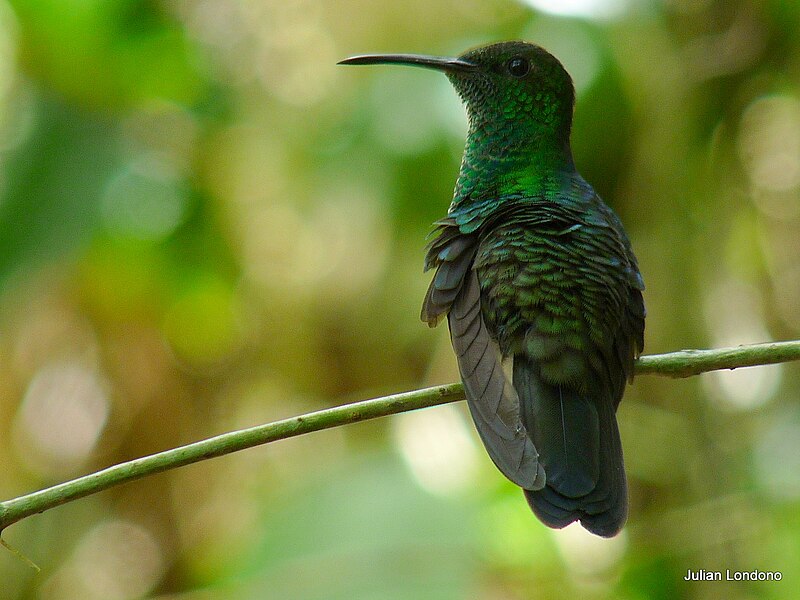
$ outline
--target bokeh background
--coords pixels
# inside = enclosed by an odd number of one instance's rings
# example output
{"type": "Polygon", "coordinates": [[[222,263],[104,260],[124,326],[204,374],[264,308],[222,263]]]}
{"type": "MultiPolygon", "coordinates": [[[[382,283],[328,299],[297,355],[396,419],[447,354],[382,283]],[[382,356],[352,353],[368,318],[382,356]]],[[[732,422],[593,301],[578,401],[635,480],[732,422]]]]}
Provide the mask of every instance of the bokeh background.
{"type": "MultiPolygon", "coordinates": [[[[392,3],[346,0],[0,0],[0,498],[10,498],[102,467],[226,431],[368,397],[453,381],[458,378],[445,327],[430,331],[417,318],[429,277],[421,272],[426,234],[449,204],[466,128],[464,113],[444,76],[415,69],[336,67],[338,59],[365,51],[456,54],[476,44],[516,37],[540,43],[559,56],[574,76],[579,95],[573,141],[578,168],[624,219],[646,280],[648,353],[800,337],[800,3],[790,0],[408,0],[392,3]]],[[[554,533],[535,521],[519,492],[490,465],[461,404],[430,409],[289,440],[139,481],[56,509],[8,528],[3,537],[42,567],[39,574],[0,548],[0,598],[53,600],[198,599],[280,599],[796,598],[800,592],[800,367],[791,364],[706,375],[678,381],[642,376],[628,391],[619,413],[631,489],[631,518],[622,535],[604,542],[573,527],[554,533]],[[781,571],[779,583],[686,583],[687,569],[781,571]]]]}

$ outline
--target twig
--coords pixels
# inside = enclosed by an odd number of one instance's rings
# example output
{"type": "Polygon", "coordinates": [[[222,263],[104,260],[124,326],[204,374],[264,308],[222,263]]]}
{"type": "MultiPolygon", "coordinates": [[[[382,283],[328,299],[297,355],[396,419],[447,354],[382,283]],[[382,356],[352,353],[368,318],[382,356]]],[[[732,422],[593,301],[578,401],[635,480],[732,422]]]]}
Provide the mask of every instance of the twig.
{"type": "MultiPolygon", "coordinates": [[[[246,429],[236,431],[119,464],[91,474],[0,503],[0,532],[10,525],[32,515],[130,481],[183,466],[263,444],[312,432],[408,411],[462,400],[464,396],[461,384],[448,384],[344,405],[246,429]]],[[[643,356],[636,363],[636,374],[654,374],[672,377],[687,377],[709,371],[777,363],[800,359],[800,340],[708,350],[685,350],[667,354],[643,356]]]]}
{"type": "Polygon", "coordinates": [[[654,374],[676,378],[684,378],[715,370],[732,370],[738,368],[765,365],[800,360],[800,340],[795,341],[775,342],[706,350],[684,350],[665,354],[642,356],[635,365],[636,374],[654,374]]]}

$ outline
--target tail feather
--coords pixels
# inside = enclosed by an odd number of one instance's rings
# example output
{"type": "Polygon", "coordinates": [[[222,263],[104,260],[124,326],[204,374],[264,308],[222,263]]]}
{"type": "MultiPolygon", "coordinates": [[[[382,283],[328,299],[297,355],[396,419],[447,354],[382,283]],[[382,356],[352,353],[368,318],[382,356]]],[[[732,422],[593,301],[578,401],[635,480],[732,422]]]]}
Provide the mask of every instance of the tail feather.
{"type": "Polygon", "coordinates": [[[554,528],[560,528],[578,520],[588,531],[608,538],[619,532],[627,518],[627,487],[624,470],[621,444],[612,399],[600,397],[596,392],[583,395],[565,385],[551,384],[542,381],[535,364],[525,357],[517,355],[514,361],[514,386],[519,394],[524,424],[540,454],[540,459],[547,474],[547,484],[540,490],[523,490],[528,502],[535,514],[547,525],[554,528]]]}
{"type": "Polygon", "coordinates": [[[543,382],[538,373],[538,368],[525,356],[516,356],[514,360],[514,385],[521,399],[523,421],[541,455],[541,460],[545,468],[548,486],[567,498],[581,498],[591,493],[598,483],[600,465],[599,428],[597,411],[592,403],[579,395],[577,391],[564,385],[554,385],[543,382]]]}

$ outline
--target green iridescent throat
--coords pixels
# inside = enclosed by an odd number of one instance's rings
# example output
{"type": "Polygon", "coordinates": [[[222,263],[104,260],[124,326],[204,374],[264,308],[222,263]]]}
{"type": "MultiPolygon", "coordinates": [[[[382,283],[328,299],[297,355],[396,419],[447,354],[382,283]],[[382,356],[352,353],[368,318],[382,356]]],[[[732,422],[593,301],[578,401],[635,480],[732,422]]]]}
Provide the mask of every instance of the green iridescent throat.
{"type": "Polygon", "coordinates": [[[537,97],[515,102],[523,106],[497,120],[498,110],[479,105],[465,93],[464,97],[469,111],[470,126],[453,201],[455,205],[491,196],[500,196],[543,193],[561,187],[568,178],[576,173],[569,144],[569,136],[571,117],[571,101],[566,108],[561,99],[537,97]]]}

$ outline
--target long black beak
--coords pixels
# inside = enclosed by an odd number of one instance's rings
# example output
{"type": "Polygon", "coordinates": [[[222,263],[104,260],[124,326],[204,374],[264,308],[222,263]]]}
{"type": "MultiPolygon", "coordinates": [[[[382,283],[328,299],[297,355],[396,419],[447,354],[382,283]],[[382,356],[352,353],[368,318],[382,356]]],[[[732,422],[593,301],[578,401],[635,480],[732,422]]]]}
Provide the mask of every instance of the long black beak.
{"type": "Polygon", "coordinates": [[[410,54],[377,54],[373,55],[362,55],[350,57],[340,61],[336,64],[349,65],[395,64],[403,65],[416,66],[443,71],[469,72],[478,69],[477,65],[459,58],[442,57],[410,54]]]}

